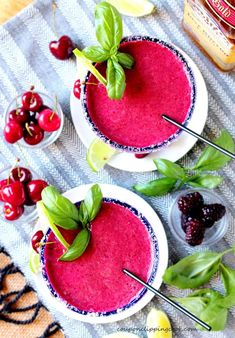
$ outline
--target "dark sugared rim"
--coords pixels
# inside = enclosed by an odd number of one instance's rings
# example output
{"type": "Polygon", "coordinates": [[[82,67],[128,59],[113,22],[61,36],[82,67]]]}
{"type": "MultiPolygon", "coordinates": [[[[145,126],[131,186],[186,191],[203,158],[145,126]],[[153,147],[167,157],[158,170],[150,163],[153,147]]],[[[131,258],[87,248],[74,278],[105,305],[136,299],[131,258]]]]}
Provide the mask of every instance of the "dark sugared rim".
{"type": "MultiPolygon", "coordinates": [[[[104,316],[108,317],[108,316],[117,314],[126,310],[130,308],[140,300],[144,296],[147,291],[147,288],[142,289],[130,302],[121,308],[116,309],[112,311],[102,312],[94,312],[81,310],[74,306],[70,304],[65,300],[56,292],[51,283],[47,274],[46,269],[46,265],[44,256],[45,244],[40,251],[40,257],[42,268],[42,275],[52,295],[57,298],[65,304],[67,308],[73,311],[82,315],[87,315],[99,317],[104,316]]],[[[131,211],[134,215],[138,217],[147,229],[151,239],[152,244],[153,254],[152,252],[153,260],[152,267],[150,276],[147,282],[151,285],[154,280],[157,273],[159,258],[159,254],[158,241],[156,236],[152,227],[148,221],[138,210],[126,203],[112,198],[103,198],[103,202],[114,203],[124,207],[131,211]]],[[[43,242],[47,242],[49,234],[50,234],[51,230],[49,229],[46,234],[44,238],[43,242]]]]}
{"type": "MultiPolygon", "coordinates": [[[[177,130],[174,134],[164,141],[144,147],[125,146],[112,140],[103,134],[96,125],[91,118],[88,110],[86,94],[86,83],[82,87],[82,97],[81,101],[83,109],[84,116],[94,132],[101,140],[120,151],[130,152],[137,153],[149,153],[160,149],[168,145],[177,139],[177,137],[182,133],[182,129],[177,130]]],[[[130,36],[122,39],[121,43],[125,42],[134,41],[148,41],[157,43],[162,45],[167,48],[175,54],[181,61],[184,65],[192,88],[191,93],[191,105],[186,118],[183,123],[186,127],[191,117],[194,110],[196,97],[196,87],[195,80],[192,69],[191,69],[183,55],[172,45],[164,41],[159,39],[146,36],[130,36]]],[[[89,71],[85,79],[85,82],[88,82],[91,72],[89,71]]]]}

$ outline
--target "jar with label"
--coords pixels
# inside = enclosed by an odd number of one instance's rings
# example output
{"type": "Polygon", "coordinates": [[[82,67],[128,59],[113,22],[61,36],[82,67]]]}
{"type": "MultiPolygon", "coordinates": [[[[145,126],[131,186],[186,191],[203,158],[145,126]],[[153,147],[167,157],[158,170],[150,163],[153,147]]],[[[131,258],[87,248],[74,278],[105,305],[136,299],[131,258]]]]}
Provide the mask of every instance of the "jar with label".
{"type": "Polygon", "coordinates": [[[190,35],[207,53],[220,69],[227,71],[235,70],[235,0],[185,0],[183,25],[185,29],[190,35]]]}

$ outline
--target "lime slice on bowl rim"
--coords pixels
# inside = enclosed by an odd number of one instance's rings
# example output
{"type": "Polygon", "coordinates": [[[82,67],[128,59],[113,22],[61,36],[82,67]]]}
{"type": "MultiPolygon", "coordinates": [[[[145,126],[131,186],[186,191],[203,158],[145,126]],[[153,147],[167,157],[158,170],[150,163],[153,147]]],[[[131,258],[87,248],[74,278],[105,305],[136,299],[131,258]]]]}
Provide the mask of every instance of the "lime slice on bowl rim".
{"type": "Polygon", "coordinates": [[[30,253],[29,266],[30,270],[35,274],[39,273],[41,269],[40,260],[39,254],[37,253],[32,249],[31,249],[30,253]]]}
{"type": "Polygon", "coordinates": [[[154,4],[147,0],[107,0],[107,2],[115,7],[120,13],[124,15],[136,17],[140,17],[148,15],[154,12],[156,8],[155,8],[154,4]]]}
{"type": "Polygon", "coordinates": [[[86,159],[90,167],[94,172],[98,172],[111,158],[117,151],[99,139],[95,138],[88,148],[87,155],[86,159]]]}
{"type": "Polygon", "coordinates": [[[172,338],[172,331],[170,322],[168,317],[165,312],[155,309],[157,308],[152,308],[149,313],[147,317],[146,325],[148,329],[147,334],[148,338],[172,338]]]}

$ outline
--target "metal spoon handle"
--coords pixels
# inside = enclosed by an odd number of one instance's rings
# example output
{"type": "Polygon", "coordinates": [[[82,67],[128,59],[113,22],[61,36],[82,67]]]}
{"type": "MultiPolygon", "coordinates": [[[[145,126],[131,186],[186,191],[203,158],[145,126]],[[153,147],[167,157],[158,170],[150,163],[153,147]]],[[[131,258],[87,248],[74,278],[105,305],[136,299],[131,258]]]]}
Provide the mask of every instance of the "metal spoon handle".
{"type": "Polygon", "coordinates": [[[179,123],[174,120],[166,115],[162,115],[163,119],[164,119],[169,122],[183,130],[187,132],[187,133],[204,142],[217,150],[230,157],[233,159],[235,159],[235,154],[234,154],[227,150],[214,143],[198,134],[190,129],[179,123]]]}
{"type": "Polygon", "coordinates": [[[175,302],[157,290],[149,284],[146,283],[138,277],[126,269],[123,269],[123,272],[127,275],[135,280],[144,286],[149,290],[167,302],[180,311],[193,320],[209,331],[211,330],[211,327],[206,323],[202,321],[197,317],[187,310],[180,305],[175,302]]]}

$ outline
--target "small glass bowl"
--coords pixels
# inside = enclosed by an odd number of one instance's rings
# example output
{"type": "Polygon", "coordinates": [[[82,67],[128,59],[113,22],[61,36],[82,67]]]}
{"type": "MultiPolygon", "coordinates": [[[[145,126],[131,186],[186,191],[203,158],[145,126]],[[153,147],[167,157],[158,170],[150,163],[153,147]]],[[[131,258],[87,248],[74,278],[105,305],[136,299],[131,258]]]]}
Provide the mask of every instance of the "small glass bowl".
{"type": "Polygon", "coordinates": [[[185,239],[185,233],[182,228],[181,223],[181,212],[178,208],[178,202],[179,198],[189,193],[195,192],[199,192],[203,196],[205,204],[209,204],[220,203],[226,207],[226,212],[224,216],[210,228],[206,229],[203,241],[199,246],[209,246],[214,244],[220,240],[225,234],[228,228],[229,219],[228,214],[228,209],[223,200],[219,195],[212,190],[197,188],[199,189],[190,189],[184,190],[177,194],[170,208],[169,215],[169,219],[168,217],[170,227],[172,232],[176,239],[189,246],[185,239]]]}
{"type": "MultiPolygon", "coordinates": [[[[30,223],[37,219],[38,215],[36,208],[36,205],[28,206],[24,206],[24,212],[21,216],[21,217],[16,220],[12,221],[5,219],[3,212],[2,213],[4,202],[0,200],[0,220],[7,223],[12,224],[25,224],[30,223]]],[[[3,168],[0,172],[0,180],[6,179],[10,176],[9,175],[12,168],[11,166],[3,168]]],[[[29,167],[21,163],[22,164],[17,164],[17,166],[24,167],[30,170],[32,174],[32,179],[40,179],[39,175],[33,170],[29,167]]]]}
{"type": "MultiPolygon", "coordinates": [[[[35,149],[41,149],[45,148],[56,141],[56,140],[60,135],[62,131],[64,122],[64,117],[62,109],[58,101],[55,105],[55,99],[41,92],[36,91],[34,91],[40,95],[43,101],[43,105],[47,106],[52,109],[56,111],[61,120],[61,124],[59,129],[55,131],[50,133],[48,132],[44,132],[44,136],[43,140],[39,143],[35,145],[30,145],[25,142],[23,138],[18,141],[19,144],[24,147],[35,149]]],[[[8,122],[8,118],[9,114],[12,110],[16,109],[16,106],[19,107],[21,106],[21,102],[22,94],[14,98],[10,103],[5,112],[4,118],[6,123],[8,122]]]]}

